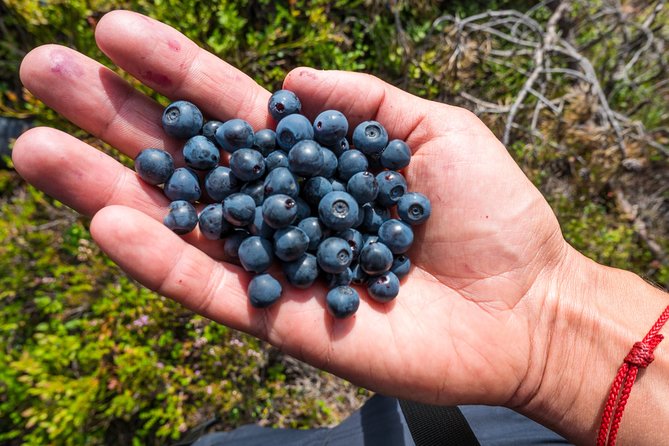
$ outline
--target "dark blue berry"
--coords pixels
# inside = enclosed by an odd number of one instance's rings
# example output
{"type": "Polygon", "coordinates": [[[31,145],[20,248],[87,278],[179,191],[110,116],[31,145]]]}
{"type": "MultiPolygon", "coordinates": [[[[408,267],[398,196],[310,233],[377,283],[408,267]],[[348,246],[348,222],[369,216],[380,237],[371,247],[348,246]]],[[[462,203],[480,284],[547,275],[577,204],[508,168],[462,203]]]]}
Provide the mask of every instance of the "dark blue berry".
{"type": "Polygon", "coordinates": [[[403,140],[396,139],[389,142],[385,148],[381,153],[380,158],[380,162],[383,167],[390,170],[400,170],[409,165],[411,157],[411,151],[408,145],[403,140]]]}
{"type": "Polygon", "coordinates": [[[353,175],[349,180],[347,184],[347,192],[352,195],[360,205],[366,204],[375,200],[379,191],[379,186],[375,176],[370,172],[367,171],[363,172],[359,172],[353,175]]]}
{"type": "Polygon", "coordinates": [[[265,308],[271,305],[279,299],[282,293],[282,288],[279,282],[269,274],[265,273],[255,276],[249,283],[247,290],[247,294],[249,298],[251,305],[256,308],[265,308]]]}
{"type": "Polygon", "coordinates": [[[275,121],[280,122],[285,117],[292,114],[299,113],[301,110],[301,104],[299,98],[292,91],[286,90],[278,90],[271,95],[268,104],[268,111],[275,121]]]}
{"type": "Polygon", "coordinates": [[[218,149],[209,139],[201,135],[197,135],[188,139],[183,149],[183,153],[186,165],[194,169],[201,170],[210,170],[217,166],[219,161],[220,153],[218,149]]]}
{"type": "Polygon", "coordinates": [[[215,132],[215,138],[219,145],[226,151],[230,153],[233,153],[241,148],[250,148],[253,146],[254,138],[254,134],[253,129],[249,123],[241,119],[231,119],[233,120],[227,121],[217,128],[215,132]]]}
{"type": "Polygon", "coordinates": [[[266,197],[277,194],[281,194],[288,195],[294,198],[298,196],[300,189],[298,181],[296,177],[288,168],[278,167],[267,174],[264,181],[264,194],[266,197]]]}
{"type": "Polygon", "coordinates": [[[223,202],[223,214],[225,219],[231,224],[238,227],[246,226],[252,223],[254,218],[256,205],[255,202],[251,196],[241,193],[234,193],[225,198],[223,202]]]}
{"type": "Polygon", "coordinates": [[[261,206],[264,201],[264,184],[263,180],[252,181],[254,182],[245,183],[240,190],[241,193],[248,195],[252,197],[254,201],[256,206],[261,206]]]}
{"type": "Polygon", "coordinates": [[[377,241],[364,246],[360,254],[359,263],[362,269],[368,274],[373,276],[381,274],[389,270],[392,265],[393,259],[393,255],[389,248],[382,243],[377,241]]]}
{"type": "Polygon", "coordinates": [[[261,273],[265,271],[272,265],[273,255],[272,243],[266,239],[256,236],[251,236],[244,239],[240,245],[238,251],[239,261],[246,271],[258,273],[261,273]]]}
{"type": "Polygon", "coordinates": [[[343,138],[345,137],[348,131],[348,122],[344,114],[336,110],[327,110],[320,113],[316,118],[313,125],[314,133],[314,139],[325,146],[330,146],[335,144],[343,138]]]}
{"type": "Polygon", "coordinates": [[[390,218],[390,212],[387,208],[377,205],[371,203],[367,203],[361,207],[361,211],[363,214],[363,220],[359,228],[361,231],[376,234],[382,223],[390,218]]]}
{"type": "Polygon", "coordinates": [[[233,227],[223,218],[223,206],[219,203],[207,205],[201,212],[198,217],[200,230],[204,237],[210,240],[216,240],[220,239],[230,231],[233,227]]]}
{"type": "Polygon", "coordinates": [[[147,148],[140,152],[135,159],[134,164],[135,170],[142,179],[146,182],[153,185],[160,185],[167,181],[174,171],[174,164],[172,156],[167,152],[161,149],[153,148],[147,148]]]}
{"type": "Polygon", "coordinates": [[[346,318],[354,314],[359,307],[360,299],[357,291],[349,286],[339,286],[329,291],[326,297],[327,308],[330,314],[336,318],[341,319],[346,318]]]}
{"type": "Polygon", "coordinates": [[[349,140],[345,137],[338,141],[334,144],[327,147],[338,157],[342,155],[341,154],[350,149],[349,140]]]}
{"type": "Polygon", "coordinates": [[[366,284],[370,276],[361,268],[359,263],[357,263],[351,267],[351,283],[359,285],[366,284]]]}
{"type": "Polygon", "coordinates": [[[391,171],[384,171],[377,174],[376,178],[379,185],[379,192],[377,196],[376,201],[383,206],[390,207],[396,204],[399,199],[407,192],[407,184],[405,178],[399,172],[391,171]]]}
{"type": "Polygon", "coordinates": [[[354,198],[349,194],[345,192],[331,192],[323,197],[318,206],[318,214],[324,225],[336,231],[343,231],[353,226],[358,221],[359,207],[354,198]]]}
{"type": "Polygon", "coordinates": [[[337,234],[337,238],[338,237],[346,241],[349,245],[351,249],[354,260],[358,259],[361,250],[363,245],[363,236],[357,229],[350,228],[337,234]]]}
{"type": "Polygon", "coordinates": [[[340,286],[349,286],[352,282],[353,274],[351,268],[346,268],[343,272],[334,274],[328,273],[325,274],[325,278],[329,288],[331,289],[340,286]]]}
{"type": "Polygon", "coordinates": [[[163,128],[168,135],[179,138],[189,138],[198,134],[202,128],[204,120],[201,112],[195,105],[187,101],[176,101],[167,106],[164,111],[162,117],[162,124],[163,128]]]}
{"type": "Polygon", "coordinates": [[[171,201],[184,200],[194,202],[198,200],[201,195],[201,191],[198,177],[194,172],[187,168],[177,168],[165,183],[164,189],[164,193],[171,201]]]}
{"type": "Polygon", "coordinates": [[[265,163],[264,158],[260,152],[249,148],[241,148],[232,153],[229,162],[230,168],[236,177],[243,181],[247,182],[256,180],[262,177],[265,172],[265,163]]]}
{"type": "Polygon", "coordinates": [[[320,171],[318,175],[328,178],[332,178],[336,175],[337,171],[338,163],[338,159],[336,155],[330,150],[326,148],[322,148],[323,158],[323,166],[320,171]]]}
{"type": "Polygon", "coordinates": [[[239,264],[239,258],[238,253],[239,247],[244,240],[250,236],[248,232],[244,230],[235,230],[234,232],[225,238],[224,247],[224,253],[226,260],[239,264]]]}
{"type": "Polygon", "coordinates": [[[274,252],[275,256],[284,261],[291,261],[296,260],[306,253],[309,243],[309,239],[306,233],[298,227],[294,226],[288,226],[288,227],[277,230],[273,236],[274,242],[274,252]]]}
{"type": "Polygon", "coordinates": [[[335,179],[331,179],[332,191],[347,192],[345,184],[335,179]]]}
{"type": "Polygon", "coordinates": [[[344,152],[339,156],[338,163],[338,176],[343,182],[347,182],[354,175],[359,172],[367,171],[369,166],[367,158],[364,153],[358,150],[352,149],[344,152]]]}
{"type": "Polygon", "coordinates": [[[295,287],[305,289],[310,287],[314,282],[318,276],[318,270],[317,261],[315,256],[307,253],[298,259],[290,262],[285,262],[283,265],[283,272],[288,282],[295,287]]]}
{"type": "Polygon", "coordinates": [[[401,254],[403,255],[396,256],[391,267],[390,271],[392,272],[400,279],[407,275],[409,273],[411,266],[411,262],[408,256],[401,254]]]}
{"type": "Polygon", "coordinates": [[[324,196],[333,191],[332,186],[329,180],[321,176],[317,176],[309,179],[303,184],[302,192],[302,196],[307,203],[314,207],[318,205],[324,196]]]}
{"type": "Polygon", "coordinates": [[[353,259],[353,255],[350,247],[347,241],[337,237],[329,237],[322,241],[317,250],[317,260],[320,267],[323,271],[330,273],[339,273],[344,271],[351,263],[353,259]]]}
{"type": "Polygon", "coordinates": [[[386,129],[379,123],[375,121],[366,121],[359,124],[355,129],[352,136],[353,145],[358,150],[368,155],[381,153],[388,143],[388,135],[386,129]]]}
{"type": "Polygon", "coordinates": [[[254,219],[252,223],[248,227],[249,232],[253,235],[259,236],[266,239],[272,239],[275,232],[275,229],[269,226],[264,220],[262,214],[262,206],[257,206],[255,210],[254,219]]]}
{"type": "Polygon", "coordinates": [[[413,242],[414,236],[413,231],[409,225],[397,219],[389,219],[380,226],[378,233],[379,241],[386,245],[390,249],[393,254],[402,254],[408,251],[413,242]]]}
{"type": "Polygon", "coordinates": [[[321,147],[318,143],[312,140],[307,139],[298,142],[291,148],[288,154],[289,166],[291,171],[296,174],[305,177],[310,177],[318,175],[324,164],[324,159],[321,147]]]}
{"type": "Polygon", "coordinates": [[[302,198],[298,196],[295,200],[297,204],[297,215],[293,223],[296,224],[303,220],[311,215],[311,210],[308,204],[302,198]]]}
{"type": "Polygon", "coordinates": [[[215,137],[215,133],[218,128],[224,123],[220,121],[212,120],[213,121],[208,121],[203,125],[202,130],[202,135],[208,139],[212,142],[217,143],[215,137]]]}
{"type": "Polygon", "coordinates": [[[283,167],[288,168],[289,166],[288,155],[282,151],[278,150],[273,152],[266,156],[265,161],[267,171],[271,171],[279,167],[283,167]]]}
{"type": "Polygon", "coordinates": [[[278,229],[291,225],[296,218],[298,209],[295,199],[287,195],[281,194],[277,194],[266,198],[262,206],[263,217],[266,223],[271,227],[278,229]]]}
{"type": "Polygon", "coordinates": [[[321,224],[317,217],[308,217],[298,222],[298,227],[303,230],[309,239],[309,243],[307,249],[309,251],[315,251],[323,238],[324,234],[324,229],[321,224]]]}
{"type": "Polygon", "coordinates": [[[276,134],[277,143],[279,147],[286,151],[290,150],[294,145],[300,141],[307,140],[313,140],[313,129],[311,123],[305,116],[298,114],[292,114],[282,119],[277,125],[276,134]]]}
{"type": "Polygon", "coordinates": [[[403,221],[411,225],[418,225],[424,223],[429,217],[431,213],[431,204],[429,199],[423,194],[415,192],[411,192],[403,195],[397,202],[397,208],[398,214],[403,221]]]}
{"type": "Polygon", "coordinates": [[[378,236],[376,235],[366,233],[364,234],[363,235],[363,240],[362,249],[364,249],[369,244],[378,242],[378,236]]]}
{"type": "Polygon", "coordinates": [[[269,129],[262,129],[254,134],[253,148],[261,153],[266,157],[272,152],[276,150],[276,134],[273,130],[269,129]]]}
{"type": "Polygon", "coordinates": [[[387,272],[377,277],[374,277],[369,279],[367,290],[369,295],[378,302],[385,303],[391,301],[398,295],[400,286],[398,277],[393,272],[387,272]]]}
{"type": "Polygon", "coordinates": [[[198,218],[197,213],[193,205],[187,201],[183,200],[178,200],[170,203],[168,213],[164,218],[163,223],[166,226],[177,234],[185,234],[190,232],[194,229],[198,222],[198,218]]]}
{"type": "Polygon", "coordinates": [[[237,192],[240,190],[240,183],[229,168],[224,166],[218,166],[210,171],[205,178],[205,189],[209,197],[214,201],[220,202],[224,200],[227,196],[237,192]]]}

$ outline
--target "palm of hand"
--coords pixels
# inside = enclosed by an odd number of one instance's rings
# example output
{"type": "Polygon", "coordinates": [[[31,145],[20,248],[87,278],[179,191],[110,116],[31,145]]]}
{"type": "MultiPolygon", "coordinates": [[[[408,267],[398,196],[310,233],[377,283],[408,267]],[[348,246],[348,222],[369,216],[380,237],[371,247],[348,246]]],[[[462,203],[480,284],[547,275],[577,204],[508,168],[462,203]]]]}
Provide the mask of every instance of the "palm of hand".
{"type": "MultiPolygon", "coordinates": [[[[348,73],[321,73],[305,69],[293,71],[284,85],[302,97],[307,116],[326,108],[338,108],[354,121],[377,119],[387,127],[392,137],[406,139],[415,153],[406,175],[411,189],[425,193],[432,199],[433,215],[427,224],[416,229],[416,239],[410,255],[415,266],[395,302],[382,306],[365,298],[355,318],[334,322],[324,310],[324,288],[318,286],[307,291],[288,289],[282,302],[263,312],[249,307],[245,293],[248,275],[236,267],[218,262],[222,248],[195,235],[181,239],[162,226],[160,221],[166,201],[160,192],[140,183],[134,174],[106,156],[60,132],[36,128],[17,141],[13,156],[18,171],[29,181],[83,213],[96,214],[91,229],[96,241],[119,265],[144,284],[217,321],[265,338],[293,355],[381,392],[440,403],[473,402],[519,404],[532,389],[519,390],[522,380],[540,373],[543,344],[534,342],[544,301],[542,277],[564,244],[552,212],[499,143],[478,119],[463,111],[417,99],[368,76],[348,73]]],[[[257,128],[268,125],[265,106],[269,94],[237,71],[200,50],[175,31],[135,14],[121,12],[111,14],[101,21],[96,35],[101,48],[120,66],[166,95],[190,99],[220,119],[243,116],[257,128]],[[209,85],[221,89],[221,101],[212,100],[209,85]],[[185,60],[181,65],[163,57],[170,51],[169,57],[185,60]],[[128,35],[118,36],[114,29],[129,29],[128,35]],[[144,42],[166,42],[152,47],[144,42]],[[222,80],[236,83],[226,88],[222,80]]],[[[164,146],[176,153],[177,142],[165,139],[160,128],[160,108],[93,61],[64,48],[46,47],[29,54],[22,66],[22,80],[31,91],[69,119],[132,156],[145,146],[164,146]]]]}

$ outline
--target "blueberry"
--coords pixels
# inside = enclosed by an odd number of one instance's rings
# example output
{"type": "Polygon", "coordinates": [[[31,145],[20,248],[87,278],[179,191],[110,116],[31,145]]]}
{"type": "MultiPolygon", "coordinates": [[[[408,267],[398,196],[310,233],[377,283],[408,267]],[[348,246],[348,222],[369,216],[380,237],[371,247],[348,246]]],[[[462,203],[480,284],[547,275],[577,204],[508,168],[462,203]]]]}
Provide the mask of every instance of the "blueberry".
{"type": "Polygon", "coordinates": [[[253,147],[254,137],[253,129],[249,123],[241,119],[233,119],[228,121],[227,121],[217,128],[215,132],[215,138],[219,145],[227,152],[232,153],[241,148],[249,148],[253,147]]]}
{"type": "Polygon", "coordinates": [[[407,275],[409,273],[411,266],[411,262],[408,256],[401,254],[403,255],[396,256],[391,267],[390,271],[392,272],[400,279],[407,275]]]}
{"type": "Polygon", "coordinates": [[[296,177],[288,168],[282,167],[278,167],[267,174],[264,181],[264,196],[269,196],[277,194],[281,194],[288,195],[294,198],[298,196],[300,189],[298,181],[296,177]]]}
{"type": "Polygon", "coordinates": [[[346,185],[343,183],[335,179],[331,179],[332,191],[347,192],[346,185]]]}
{"type": "Polygon", "coordinates": [[[333,191],[331,182],[322,176],[318,176],[308,179],[303,185],[302,192],[302,196],[306,202],[312,206],[318,206],[318,205],[324,196],[333,191]]]}
{"type": "Polygon", "coordinates": [[[278,90],[272,94],[268,103],[268,111],[275,121],[280,122],[285,117],[292,114],[300,113],[301,109],[301,104],[299,98],[292,91],[286,90],[278,90]]]}
{"type": "Polygon", "coordinates": [[[256,308],[265,308],[271,305],[278,300],[282,293],[282,288],[279,282],[269,274],[265,273],[255,276],[249,283],[247,290],[247,294],[250,300],[251,305],[256,308]]]}
{"type": "Polygon", "coordinates": [[[297,206],[297,215],[293,223],[296,224],[303,220],[311,215],[311,210],[309,206],[302,198],[298,196],[295,199],[297,206]]]}
{"type": "Polygon", "coordinates": [[[335,143],[335,144],[327,146],[337,157],[341,156],[341,154],[350,149],[349,140],[345,137],[335,143]]]}
{"type": "Polygon", "coordinates": [[[361,210],[363,214],[363,220],[359,228],[362,231],[369,233],[377,233],[382,223],[390,218],[390,212],[387,208],[370,203],[368,203],[362,206],[361,210]]]}
{"type": "Polygon", "coordinates": [[[361,250],[365,248],[367,245],[378,242],[378,236],[376,235],[365,233],[367,234],[363,234],[363,241],[362,248],[361,250]]]}
{"type": "Polygon", "coordinates": [[[376,154],[381,153],[388,143],[388,135],[386,129],[379,123],[375,121],[366,121],[359,124],[354,130],[352,137],[354,147],[367,155],[376,154]]]}
{"type": "Polygon", "coordinates": [[[234,193],[225,198],[223,202],[223,214],[225,219],[231,224],[238,227],[245,226],[251,224],[253,221],[255,213],[255,202],[251,196],[240,193],[234,193]]]}
{"type": "Polygon", "coordinates": [[[259,236],[266,239],[272,239],[275,232],[275,229],[269,226],[264,220],[262,214],[262,206],[257,206],[255,210],[254,219],[252,223],[248,227],[249,232],[253,235],[259,236]]]}
{"type": "Polygon", "coordinates": [[[228,167],[222,166],[217,166],[206,175],[205,180],[205,189],[209,197],[214,201],[221,202],[228,196],[241,190],[239,181],[228,167]]]}
{"type": "Polygon", "coordinates": [[[351,264],[353,257],[351,249],[347,241],[337,237],[329,237],[321,242],[317,250],[317,258],[318,264],[323,271],[330,273],[341,273],[351,264]]]}
{"type": "Polygon", "coordinates": [[[266,156],[265,161],[267,171],[271,171],[279,167],[283,167],[288,168],[289,166],[288,155],[282,151],[278,150],[273,152],[266,156]]]}
{"type": "Polygon", "coordinates": [[[409,225],[397,219],[389,219],[381,225],[378,231],[379,241],[386,245],[390,249],[393,254],[402,254],[408,251],[413,242],[414,236],[413,231],[409,225]]]}
{"type": "Polygon", "coordinates": [[[429,199],[423,194],[414,192],[404,194],[398,201],[397,206],[398,214],[403,221],[411,225],[418,225],[424,223],[429,217],[431,213],[431,204],[429,199]]]}
{"type": "Polygon", "coordinates": [[[192,202],[197,201],[201,195],[201,191],[198,178],[194,172],[187,168],[177,168],[165,183],[164,189],[164,193],[171,201],[184,200],[192,202]]]}
{"type": "Polygon", "coordinates": [[[163,224],[177,234],[185,234],[190,232],[194,229],[198,222],[198,218],[197,213],[193,205],[187,201],[183,200],[178,200],[170,202],[168,213],[164,218],[163,224]]]}
{"type": "Polygon", "coordinates": [[[338,163],[338,176],[342,181],[347,182],[354,174],[368,170],[368,161],[365,154],[358,150],[352,149],[344,152],[339,156],[338,163]]]}
{"type": "Polygon", "coordinates": [[[399,170],[409,165],[411,157],[411,151],[408,145],[403,140],[396,139],[389,142],[388,144],[381,153],[380,158],[380,162],[383,167],[390,170],[399,170]]]}
{"type": "Polygon", "coordinates": [[[359,307],[360,299],[357,291],[349,286],[338,286],[338,287],[331,289],[326,296],[327,308],[330,314],[335,318],[342,319],[353,315],[359,307]]]}
{"type": "Polygon", "coordinates": [[[288,227],[277,230],[274,235],[274,252],[275,256],[284,261],[291,261],[296,260],[306,253],[309,242],[309,239],[306,233],[298,227],[294,226],[288,226],[288,227]]]}
{"type": "Polygon", "coordinates": [[[290,150],[288,154],[289,167],[292,172],[303,177],[310,177],[315,176],[320,172],[324,165],[324,159],[321,147],[318,143],[312,140],[306,139],[296,143],[290,150]]]}
{"type": "Polygon", "coordinates": [[[330,150],[322,147],[323,161],[323,165],[318,175],[328,178],[334,177],[337,172],[338,163],[338,159],[336,155],[330,150]]]}
{"type": "Polygon", "coordinates": [[[314,282],[318,276],[318,270],[316,257],[311,254],[306,254],[294,261],[283,263],[283,272],[288,282],[295,287],[305,289],[310,287],[314,282]]]}
{"type": "Polygon", "coordinates": [[[201,112],[195,105],[187,101],[176,101],[167,106],[164,111],[162,117],[162,124],[163,128],[168,135],[179,138],[189,138],[198,134],[202,128],[204,120],[201,112]]]}
{"type": "Polygon", "coordinates": [[[239,263],[239,258],[238,253],[239,247],[244,240],[250,236],[248,232],[243,230],[235,230],[232,234],[225,238],[224,246],[223,246],[225,258],[229,261],[239,263]]]}
{"type": "Polygon", "coordinates": [[[266,157],[272,152],[276,150],[276,134],[273,130],[269,129],[262,129],[254,134],[254,140],[252,148],[260,152],[266,157]]]}
{"type": "Polygon", "coordinates": [[[215,203],[207,206],[201,211],[198,218],[199,222],[199,227],[204,237],[210,240],[216,240],[220,239],[232,229],[231,225],[223,218],[223,206],[219,203],[215,203]]]}
{"type": "Polygon", "coordinates": [[[213,121],[208,121],[203,125],[202,130],[202,135],[208,139],[212,142],[217,143],[215,137],[215,133],[218,128],[224,123],[220,121],[212,120],[213,121]]]}
{"type": "Polygon", "coordinates": [[[232,153],[229,162],[230,168],[236,177],[243,181],[247,182],[256,180],[262,177],[265,172],[265,163],[264,158],[260,152],[249,148],[241,148],[232,153]]]}
{"type": "Polygon", "coordinates": [[[243,185],[240,191],[242,193],[248,195],[252,197],[254,201],[256,206],[261,206],[264,201],[264,185],[263,180],[258,180],[256,181],[250,182],[243,185]]]}
{"type": "Polygon", "coordinates": [[[292,114],[282,119],[278,124],[276,129],[277,143],[281,149],[288,151],[298,142],[304,140],[313,140],[313,129],[311,123],[305,116],[298,114],[292,114]]]}
{"type": "Polygon", "coordinates": [[[393,259],[393,255],[389,248],[379,241],[367,244],[361,251],[359,259],[359,263],[362,269],[368,274],[373,276],[382,274],[389,270],[392,265],[393,259]]]}
{"type": "Polygon", "coordinates": [[[361,267],[359,263],[357,263],[351,267],[351,283],[359,285],[366,284],[369,278],[369,276],[361,267]]]}
{"type": "Polygon", "coordinates": [[[303,230],[309,239],[309,243],[307,249],[309,251],[315,251],[320,243],[324,236],[324,229],[321,224],[317,217],[308,217],[298,222],[298,227],[303,230]]]}
{"type": "Polygon", "coordinates": [[[363,236],[357,229],[350,228],[337,234],[337,238],[338,237],[346,241],[349,245],[351,249],[354,261],[358,258],[363,245],[363,236]]]}
{"type": "Polygon", "coordinates": [[[398,295],[400,286],[398,277],[393,272],[387,272],[379,276],[369,279],[367,290],[369,295],[378,302],[385,303],[391,301],[398,295]]]}
{"type": "Polygon", "coordinates": [[[376,178],[379,185],[379,192],[376,201],[383,206],[390,207],[396,204],[399,199],[407,192],[407,184],[405,178],[399,172],[391,171],[384,171],[377,174],[376,178]]]}
{"type": "Polygon", "coordinates": [[[348,131],[348,122],[344,114],[336,110],[327,110],[320,113],[316,118],[313,125],[314,133],[314,139],[320,143],[327,146],[336,144],[340,140],[345,137],[348,131]]]}
{"type": "Polygon", "coordinates": [[[349,286],[352,282],[353,274],[351,268],[346,268],[343,272],[334,274],[328,273],[325,274],[325,278],[329,288],[331,289],[340,286],[349,286]]]}
{"type": "Polygon", "coordinates": [[[135,159],[134,164],[135,170],[142,179],[149,184],[156,185],[162,184],[167,181],[174,171],[174,164],[172,156],[168,152],[161,149],[153,148],[148,148],[141,151],[135,159]]]}
{"type": "Polygon", "coordinates": [[[220,154],[218,148],[208,139],[201,135],[197,135],[188,139],[183,149],[183,153],[186,165],[194,169],[201,170],[210,170],[218,165],[220,154]]]}
{"type": "Polygon", "coordinates": [[[239,246],[238,254],[241,264],[245,270],[250,272],[261,273],[267,270],[272,265],[273,256],[272,243],[269,241],[258,236],[251,236],[244,239],[239,246]]]}
{"type": "Polygon", "coordinates": [[[355,173],[348,181],[347,186],[348,193],[352,195],[360,205],[362,205],[374,201],[379,191],[379,185],[374,175],[371,172],[366,171],[362,172],[355,173]]]}
{"type": "Polygon", "coordinates": [[[295,199],[287,195],[281,194],[277,194],[266,198],[262,206],[263,217],[266,223],[271,227],[278,229],[291,225],[296,218],[298,209],[295,199]]]}
{"type": "Polygon", "coordinates": [[[331,192],[323,197],[318,206],[318,214],[324,225],[336,231],[343,231],[351,227],[357,222],[358,218],[359,208],[357,203],[353,197],[347,193],[343,192],[331,192]]]}

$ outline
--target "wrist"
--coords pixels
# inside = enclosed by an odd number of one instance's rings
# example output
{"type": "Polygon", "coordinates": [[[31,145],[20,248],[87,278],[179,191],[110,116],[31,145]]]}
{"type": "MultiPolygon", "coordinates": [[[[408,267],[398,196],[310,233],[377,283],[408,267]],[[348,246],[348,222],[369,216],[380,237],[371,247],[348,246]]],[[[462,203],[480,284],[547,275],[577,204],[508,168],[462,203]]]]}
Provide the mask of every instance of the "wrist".
{"type": "MultiPolygon", "coordinates": [[[[542,377],[532,397],[518,409],[559,432],[576,443],[594,444],[603,408],[616,372],[634,343],[642,339],[669,303],[667,294],[655,288],[633,273],[600,265],[566,245],[564,255],[551,272],[544,291],[547,304],[554,318],[547,323],[548,342],[544,354],[542,377]]],[[[664,396],[669,395],[669,341],[657,346],[654,362],[646,370],[640,373],[629,400],[620,430],[619,443],[653,444],[654,439],[668,437],[669,428],[663,428],[653,421],[667,419],[669,415],[669,405],[662,402],[664,396]],[[641,435],[646,435],[646,441],[641,441],[641,435]]]]}

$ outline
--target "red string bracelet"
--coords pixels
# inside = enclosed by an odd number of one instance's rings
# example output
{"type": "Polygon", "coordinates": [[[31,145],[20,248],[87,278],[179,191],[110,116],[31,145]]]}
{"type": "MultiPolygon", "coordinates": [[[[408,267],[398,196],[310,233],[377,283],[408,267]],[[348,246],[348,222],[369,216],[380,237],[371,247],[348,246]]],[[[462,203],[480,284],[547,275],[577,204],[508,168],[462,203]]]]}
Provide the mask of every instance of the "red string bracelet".
{"type": "Polygon", "coordinates": [[[640,368],[646,368],[654,359],[653,351],[665,337],[658,333],[669,319],[669,306],[667,306],[661,316],[641,342],[636,342],[626,357],[613,382],[604,410],[597,440],[597,446],[614,446],[624,409],[640,368]]]}

